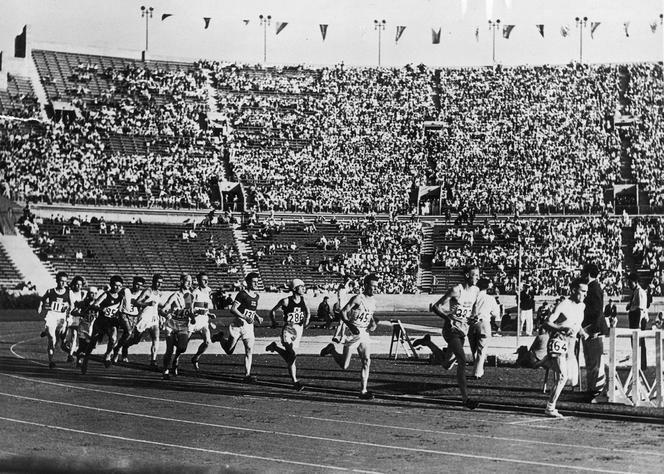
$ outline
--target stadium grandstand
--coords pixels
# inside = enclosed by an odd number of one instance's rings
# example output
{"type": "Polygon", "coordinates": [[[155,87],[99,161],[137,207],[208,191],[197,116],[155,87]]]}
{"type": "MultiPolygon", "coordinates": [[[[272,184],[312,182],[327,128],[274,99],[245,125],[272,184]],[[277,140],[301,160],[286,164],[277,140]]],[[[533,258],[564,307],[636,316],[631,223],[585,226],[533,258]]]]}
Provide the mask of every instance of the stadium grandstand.
{"type": "Polygon", "coordinates": [[[603,472],[659,472],[662,445],[664,290],[664,34],[661,0],[644,0],[638,8],[625,0],[354,1],[156,2],[121,0],[54,2],[7,0],[0,12],[0,108],[0,366],[0,426],[0,471],[23,472],[205,472],[233,470],[252,472],[430,472],[443,463],[450,472],[551,472],[576,469],[603,472]]]}
{"type": "MultiPolygon", "coordinates": [[[[478,262],[500,292],[515,293],[519,267],[543,294],[558,294],[585,260],[592,259],[604,268],[607,292],[621,294],[622,273],[631,269],[646,271],[626,258],[623,249],[631,243],[636,225],[622,220],[621,211],[655,212],[661,200],[658,184],[662,64],[531,66],[448,69],[406,66],[401,68],[307,67],[265,67],[205,60],[188,63],[153,61],[36,49],[27,60],[34,62],[38,84],[45,92],[47,121],[13,120],[40,115],[30,80],[11,77],[7,93],[16,100],[15,86],[25,93],[8,108],[2,123],[3,194],[19,203],[152,209],[244,211],[237,233],[229,225],[199,237],[198,243],[214,238],[229,248],[245,248],[227,268],[236,273],[255,266],[265,289],[279,289],[297,273],[310,284],[330,290],[373,270],[385,275],[384,287],[387,292],[439,292],[457,278],[459,267],[478,262]],[[321,213],[339,215],[332,224],[314,217],[321,213]],[[265,217],[265,212],[279,213],[282,226],[265,217]],[[560,214],[580,214],[593,217],[553,217],[560,214]],[[518,246],[524,248],[523,261],[517,262],[518,246]]],[[[124,225],[125,239],[99,234],[94,227],[66,226],[73,231],[65,236],[49,218],[40,220],[39,229],[56,241],[48,252],[31,234],[33,248],[53,269],[83,274],[98,285],[116,271],[148,275],[165,265],[148,263],[161,245],[176,242],[184,263],[208,264],[221,285],[231,285],[242,276],[216,271],[214,259],[205,263],[205,246],[182,243],[180,227],[124,225]],[[145,259],[117,267],[130,248],[145,259]],[[96,255],[77,262],[76,253],[96,255]],[[171,236],[158,244],[161,233],[171,236]]],[[[187,265],[175,263],[166,278],[170,285],[187,265]]]]}

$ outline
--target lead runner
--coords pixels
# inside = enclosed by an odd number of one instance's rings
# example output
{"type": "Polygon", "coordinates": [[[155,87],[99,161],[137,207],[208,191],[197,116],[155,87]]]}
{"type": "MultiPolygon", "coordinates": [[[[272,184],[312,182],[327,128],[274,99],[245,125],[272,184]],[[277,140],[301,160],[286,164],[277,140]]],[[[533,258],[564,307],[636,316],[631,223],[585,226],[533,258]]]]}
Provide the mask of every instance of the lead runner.
{"type": "Polygon", "coordinates": [[[465,373],[466,367],[466,361],[464,347],[465,340],[469,329],[469,320],[473,317],[476,310],[475,305],[480,290],[476,285],[479,279],[480,274],[478,266],[469,266],[464,271],[465,279],[463,283],[453,287],[437,302],[432,307],[432,311],[444,320],[442,334],[448,345],[442,362],[443,367],[449,369],[452,357],[456,356],[457,364],[457,380],[462,399],[463,405],[472,410],[478,407],[479,403],[475,400],[468,398],[466,377],[465,373]]]}

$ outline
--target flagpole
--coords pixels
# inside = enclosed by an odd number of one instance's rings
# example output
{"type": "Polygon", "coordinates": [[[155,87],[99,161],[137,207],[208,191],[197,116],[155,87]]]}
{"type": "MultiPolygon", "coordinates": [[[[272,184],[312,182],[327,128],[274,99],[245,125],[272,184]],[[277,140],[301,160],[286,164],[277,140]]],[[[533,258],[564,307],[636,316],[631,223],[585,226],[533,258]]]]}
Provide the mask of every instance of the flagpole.
{"type": "Polygon", "coordinates": [[[259,15],[260,25],[263,26],[263,32],[264,33],[263,37],[264,41],[264,48],[263,63],[266,63],[266,59],[267,35],[267,26],[269,26],[271,21],[271,15],[263,16],[265,15],[261,14],[259,15]]]}
{"type": "Polygon", "coordinates": [[[489,29],[492,30],[492,60],[495,65],[496,62],[495,54],[496,34],[496,30],[498,30],[500,26],[500,19],[496,19],[495,21],[489,20],[488,21],[489,25],[489,29]]]}
{"type": "Polygon", "coordinates": [[[145,17],[145,50],[147,53],[148,49],[148,38],[149,30],[148,21],[151,17],[152,19],[154,9],[150,5],[150,7],[141,6],[140,8],[141,12],[141,17],[145,17]]]}
{"type": "Polygon", "coordinates": [[[583,31],[587,24],[588,17],[585,16],[581,19],[580,17],[576,17],[575,20],[577,28],[579,28],[579,61],[582,65],[583,61],[583,31]]]}
{"type": "Polygon", "coordinates": [[[380,21],[375,19],[374,22],[375,30],[379,31],[378,32],[378,65],[380,68],[381,64],[381,52],[382,32],[386,26],[386,21],[387,20],[383,19],[380,21]]]}

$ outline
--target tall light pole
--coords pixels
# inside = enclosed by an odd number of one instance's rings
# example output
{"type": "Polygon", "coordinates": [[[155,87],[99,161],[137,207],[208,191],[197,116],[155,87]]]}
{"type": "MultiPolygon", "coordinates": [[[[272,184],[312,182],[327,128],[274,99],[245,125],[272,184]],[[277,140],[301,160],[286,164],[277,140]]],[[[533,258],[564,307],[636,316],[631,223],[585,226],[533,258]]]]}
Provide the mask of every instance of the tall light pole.
{"type": "Polygon", "coordinates": [[[576,26],[579,30],[579,62],[583,64],[583,31],[587,26],[588,17],[584,16],[583,18],[577,17],[575,18],[576,26]]]}
{"type": "Polygon", "coordinates": [[[496,35],[496,31],[499,30],[500,26],[500,19],[495,19],[497,20],[488,20],[489,28],[492,32],[492,60],[495,65],[496,60],[495,55],[496,35]]]}
{"type": "Polygon", "coordinates": [[[374,19],[374,24],[375,30],[379,31],[378,32],[378,65],[380,68],[381,64],[381,52],[382,32],[386,26],[386,21],[385,19],[379,20],[381,21],[374,19]]]}
{"type": "Polygon", "coordinates": [[[154,11],[153,7],[140,6],[141,13],[141,17],[146,19],[145,20],[145,50],[147,53],[148,49],[148,36],[149,28],[148,23],[149,19],[153,17],[153,11],[154,11]]]}
{"type": "Polygon", "coordinates": [[[259,16],[260,24],[263,28],[264,44],[263,43],[264,49],[263,62],[266,63],[266,57],[267,35],[267,28],[271,23],[271,15],[263,16],[265,15],[261,14],[259,16]]]}

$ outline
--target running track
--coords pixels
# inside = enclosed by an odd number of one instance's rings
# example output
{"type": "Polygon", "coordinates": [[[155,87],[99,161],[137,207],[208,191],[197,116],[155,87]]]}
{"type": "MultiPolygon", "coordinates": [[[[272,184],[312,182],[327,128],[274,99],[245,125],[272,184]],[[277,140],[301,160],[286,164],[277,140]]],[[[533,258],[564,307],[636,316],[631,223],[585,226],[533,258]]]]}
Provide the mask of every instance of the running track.
{"type": "MultiPolygon", "coordinates": [[[[44,341],[34,337],[40,325],[31,322],[18,327],[1,323],[0,348],[0,466],[27,465],[44,473],[64,462],[72,473],[78,465],[81,473],[99,466],[131,469],[143,466],[201,468],[206,472],[233,470],[271,472],[442,472],[551,472],[563,470],[601,472],[660,472],[664,457],[664,429],[663,425],[570,417],[563,420],[549,419],[534,413],[500,412],[484,408],[470,413],[455,404],[421,403],[397,397],[361,402],[348,390],[308,390],[298,393],[289,389],[286,371],[277,356],[262,356],[254,361],[272,367],[277,379],[251,386],[239,382],[241,356],[228,357],[233,366],[206,366],[206,377],[181,376],[170,382],[161,381],[158,375],[139,366],[105,368],[92,361],[86,378],[64,363],[52,372],[45,367],[44,341]]],[[[357,363],[347,374],[336,370],[329,359],[312,359],[303,363],[318,364],[320,373],[355,381],[359,377],[357,363]]],[[[376,360],[371,368],[379,373],[386,361],[376,360]]]]}

